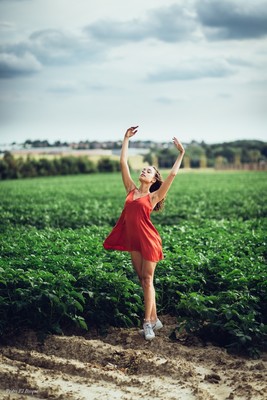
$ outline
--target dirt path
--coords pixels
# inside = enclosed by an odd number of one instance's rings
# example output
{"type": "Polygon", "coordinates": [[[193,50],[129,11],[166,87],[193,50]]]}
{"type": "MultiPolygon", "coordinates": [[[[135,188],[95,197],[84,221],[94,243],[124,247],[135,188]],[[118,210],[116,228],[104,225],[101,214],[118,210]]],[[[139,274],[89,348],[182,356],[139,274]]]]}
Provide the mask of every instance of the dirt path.
{"type": "Polygon", "coordinates": [[[0,347],[0,398],[4,400],[11,399],[32,399],[109,400],[113,399],[128,400],[212,400],[241,399],[262,400],[267,399],[267,353],[259,360],[251,360],[227,354],[225,350],[210,345],[205,347],[199,343],[184,344],[182,336],[178,341],[169,340],[169,336],[175,325],[170,317],[163,318],[164,327],[152,342],[146,342],[136,329],[111,329],[104,339],[96,338],[89,334],[85,337],[77,336],[48,336],[42,345],[33,333],[22,336],[11,346],[0,347]]]}

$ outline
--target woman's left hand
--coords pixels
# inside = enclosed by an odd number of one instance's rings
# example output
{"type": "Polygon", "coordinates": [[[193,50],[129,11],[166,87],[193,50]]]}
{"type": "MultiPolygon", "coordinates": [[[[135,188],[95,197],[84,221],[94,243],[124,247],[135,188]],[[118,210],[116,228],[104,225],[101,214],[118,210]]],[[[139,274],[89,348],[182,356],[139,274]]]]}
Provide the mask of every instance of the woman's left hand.
{"type": "Polygon", "coordinates": [[[173,138],[173,142],[175,146],[181,153],[185,153],[185,150],[181,142],[175,137],[173,138]]]}
{"type": "Polygon", "coordinates": [[[136,134],[137,132],[137,130],[138,126],[136,126],[134,127],[128,128],[125,134],[125,137],[130,138],[136,134]]]}

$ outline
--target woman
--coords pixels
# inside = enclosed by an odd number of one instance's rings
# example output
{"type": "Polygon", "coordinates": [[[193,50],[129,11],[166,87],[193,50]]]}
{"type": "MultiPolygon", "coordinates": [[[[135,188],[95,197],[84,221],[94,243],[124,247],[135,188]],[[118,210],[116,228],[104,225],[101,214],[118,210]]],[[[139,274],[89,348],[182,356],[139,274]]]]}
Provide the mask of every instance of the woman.
{"type": "Polygon", "coordinates": [[[129,139],[136,134],[138,126],[130,128],[126,131],[122,146],[120,161],[123,182],[127,193],[125,205],[121,215],[117,223],[103,244],[105,249],[117,250],[130,252],[133,266],[137,274],[144,292],[144,298],[145,314],[143,327],[145,340],[152,340],[155,336],[154,331],[159,329],[163,326],[161,322],[157,317],[155,294],[153,282],[154,272],[157,264],[163,257],[161,239],[157,231],[150,220],[150,212],[161,210],[166,195],[180,167],[185,151],[178,139],[173,138],[173,142],[179,152],[177,159],[165,181],[163,182],[159,172],[154,166],[148,166],[143,168],[139,177],[140,184],[138,189],[131,177],[127,161],[128,157],[128,147],[129,139]]]}

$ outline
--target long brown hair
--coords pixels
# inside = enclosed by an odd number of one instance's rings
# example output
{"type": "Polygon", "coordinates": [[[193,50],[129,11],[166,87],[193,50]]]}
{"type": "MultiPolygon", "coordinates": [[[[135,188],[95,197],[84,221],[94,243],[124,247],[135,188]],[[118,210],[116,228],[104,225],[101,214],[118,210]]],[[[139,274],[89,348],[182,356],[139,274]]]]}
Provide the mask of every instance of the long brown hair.
{"type": "MultiPolygon", "coordinates": [[[[161,175],[157,168],[154,165],[153,167],[155,171],[155,176],[156,182],[155,182],[151,185],[150,190],[151,193],[159,189],[163,182],[162,176],[161,175]]],[[[164,197],[161,201],[156,204],[153,210],[154,211],[160,211],[163,209],[164,205],[165,198],[164,197]]]]}

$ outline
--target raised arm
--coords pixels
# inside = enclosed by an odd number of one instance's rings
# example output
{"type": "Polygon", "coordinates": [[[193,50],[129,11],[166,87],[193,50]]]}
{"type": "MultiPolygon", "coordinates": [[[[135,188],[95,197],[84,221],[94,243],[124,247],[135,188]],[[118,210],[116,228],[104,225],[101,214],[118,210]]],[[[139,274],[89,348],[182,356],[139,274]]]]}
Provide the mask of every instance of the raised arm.
{"type": "Polygon", "coordinates": [[[136,134],[138,126],[134,127],[131,127],[126,131],[122,145],[120,160],[121,169],[123,182],[126,190],[127,192],[128,193],[136,187],[135,183],[134,182],[131,177],[128,164],[128,149],[129,139],[136,134]]]}
{"type": "Polygon", "coordinates": [[[160,187],[157,191],[153,192],[152,197],[152,201],[155,205],[156,204],[163,199],[166,195],[174,179],[177,174],[181,164],[183,157],[185,153],[184,147],[178,139],[174,137],[173,142],[176,148],[178,149],[179,153],[177,158],[169,174],[160,187]]]}

